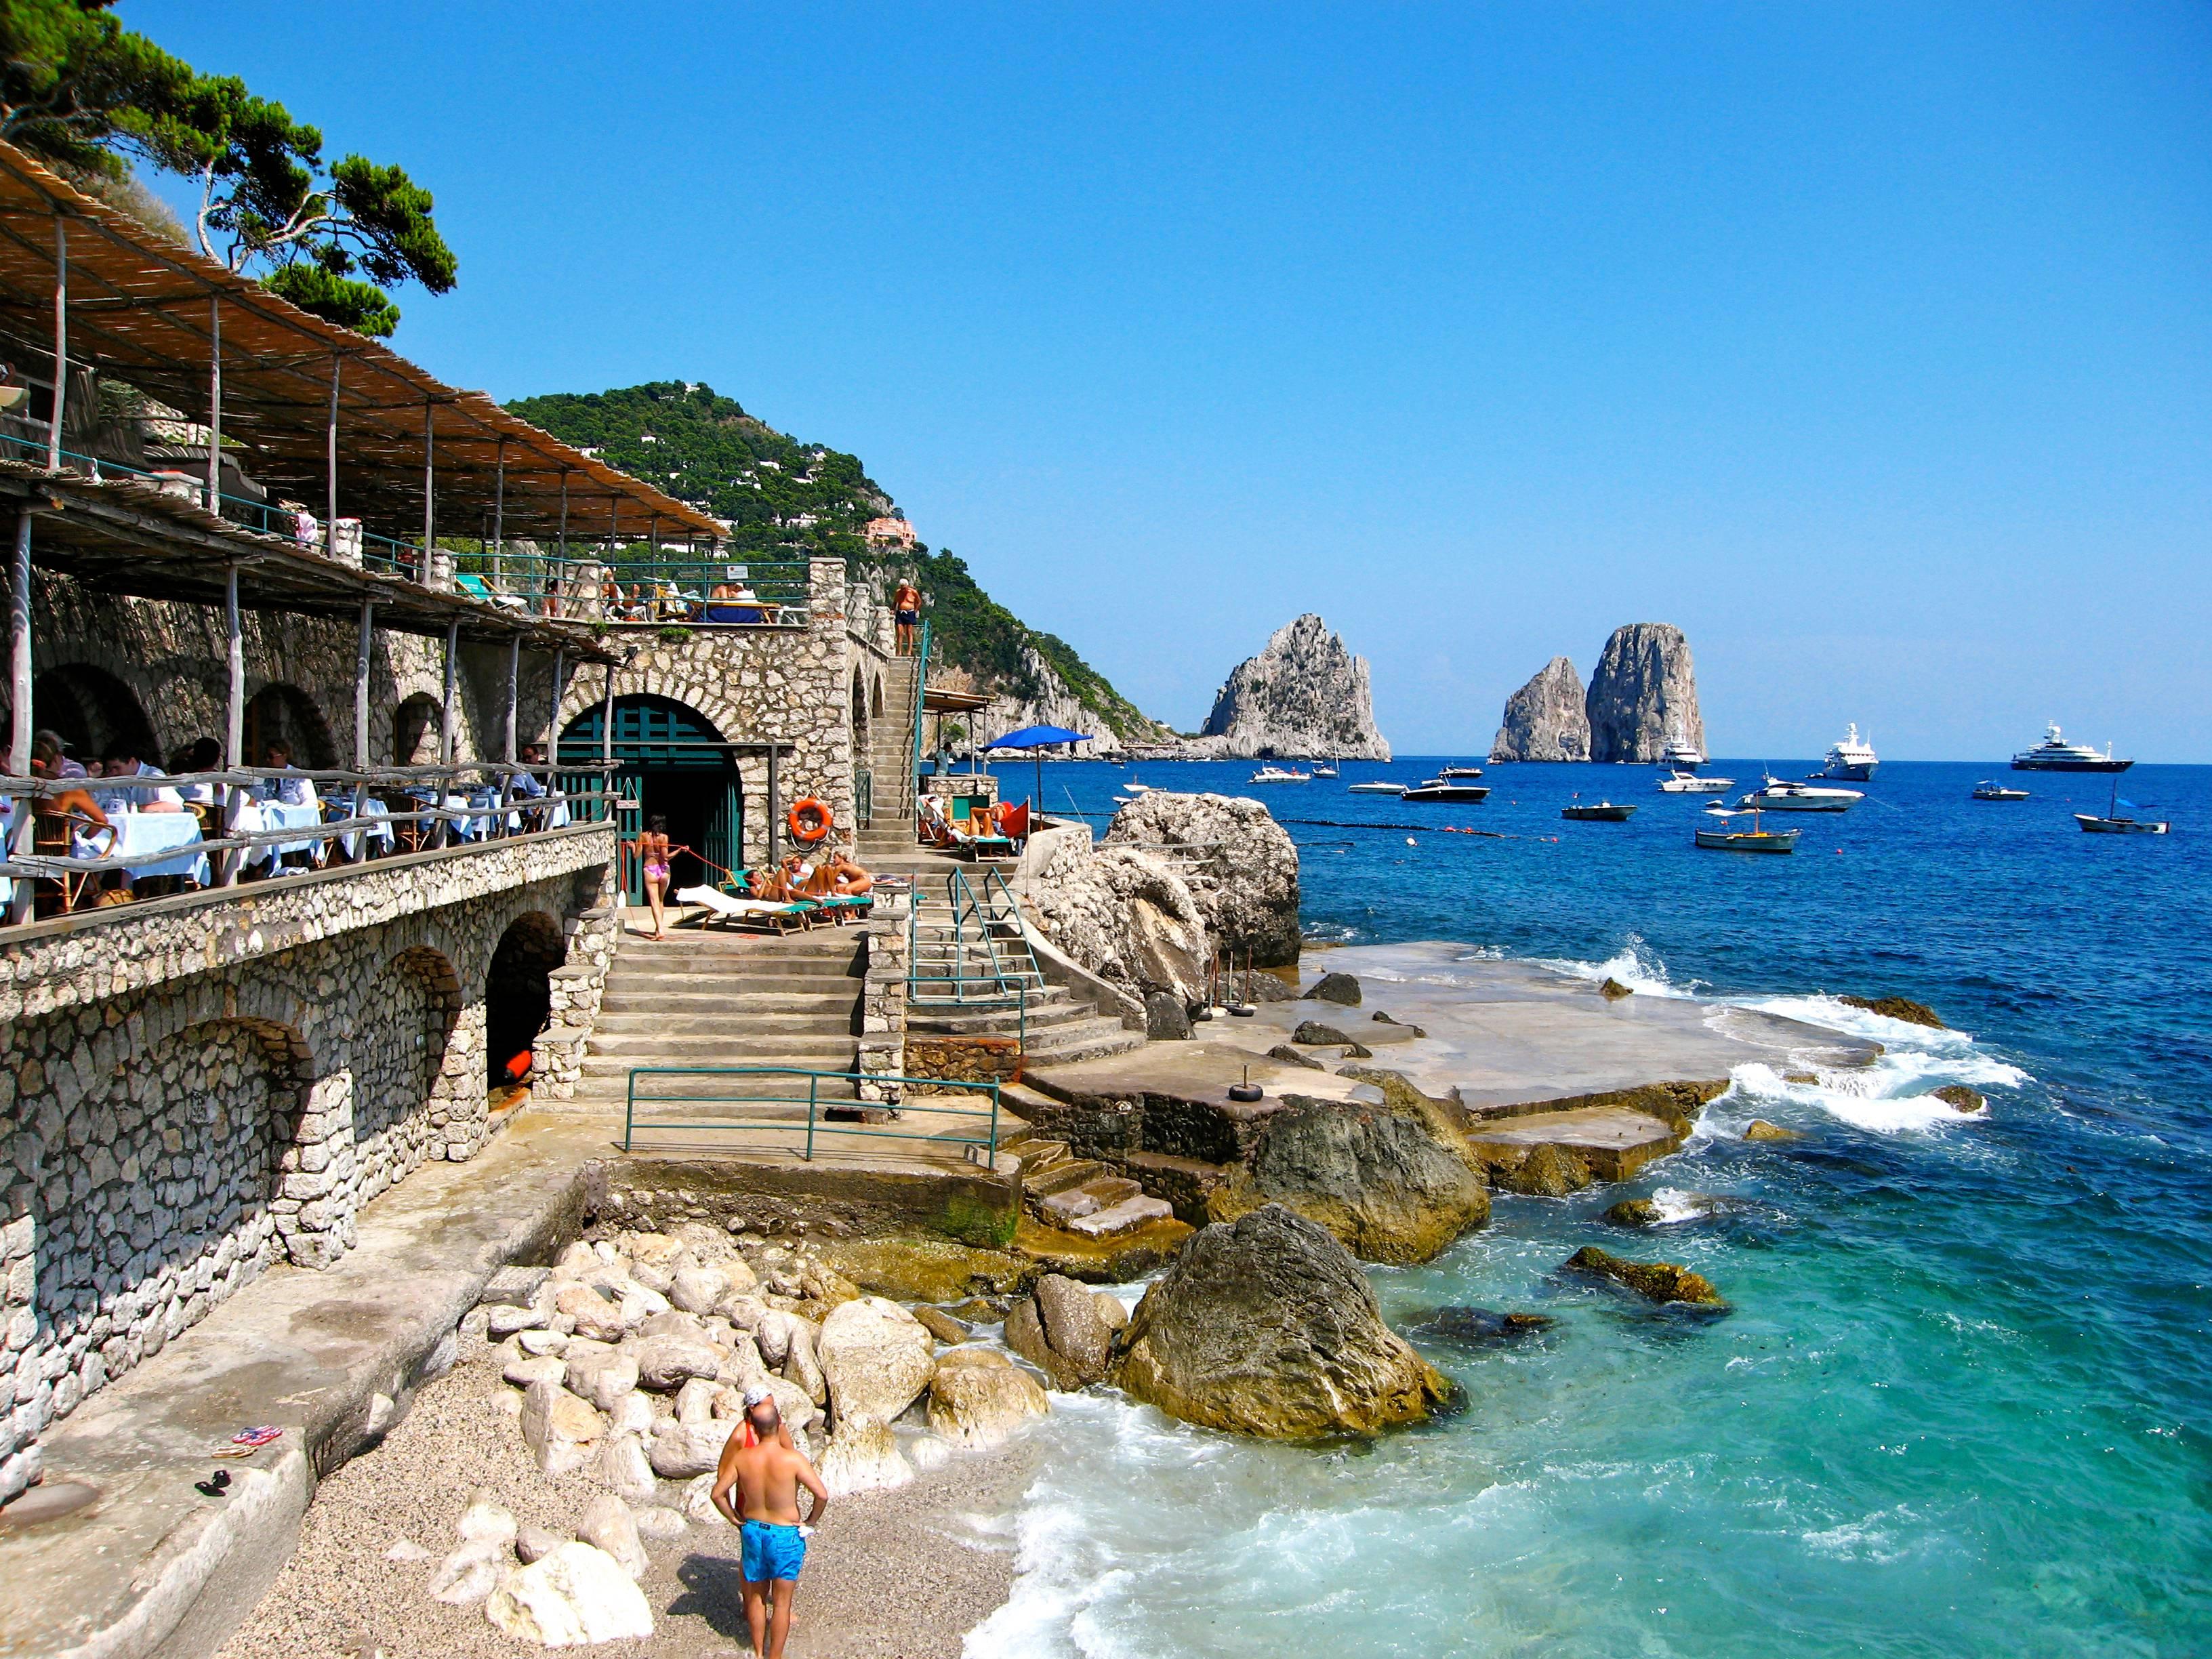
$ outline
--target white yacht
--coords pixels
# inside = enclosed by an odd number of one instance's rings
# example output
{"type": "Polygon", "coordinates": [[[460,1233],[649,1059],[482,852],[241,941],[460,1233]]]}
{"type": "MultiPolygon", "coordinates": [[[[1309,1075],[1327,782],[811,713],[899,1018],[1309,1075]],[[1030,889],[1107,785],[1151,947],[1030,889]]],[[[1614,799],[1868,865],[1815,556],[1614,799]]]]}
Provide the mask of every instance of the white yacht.
{"type": "Polygon", "coordinates": [[[1660,792],[1686,793],[1718,793],[1732,787],[1735,781],[1731,777],[1699,776],[1692,770],[1674,768],[1656,786],[1660,792]]]}
{"type": "Polygon", "coordinates": [[[1319,779],[1334,779],[1340,775],[1339,769],[1335,765],[1326,761],[1312,763],[1310,769],[1310,776],[1319,779]]]}
{"type": "Polygon", "coordinates": [[[1310,781],[1310,775],[1293,769],[1285,769],[1267,763],[1248,780],[1252,784],[1302,784],[1310,781]]]}
{"type": "Polygon", "coordinates": [[[1737,803],[1737,810],[1842,812],[1865,799],[1863,792],[1826,786],[1813,782],[1784,782],[1769,775],[1760,789],[1744,795],[1737,803]]]}
{"type": "Polygon", "coordinates": [[[1855,722],[1848,724],[1845,736],[1826,750],[1821,777],[1852,781],[1870,781],[1879,763],[1869,741],[1862,738],[1855,722]]]}
{"type": "Polygon", "coordinates": [[[1369,781],[1352,783],[1346,786],[1347,793],[1384,794],[1398,796],[1402,794],[1405,786],[1398,783],[1381,781],[1369,781]]]}
{"type": "Polygon", "coordinates": [[[1660,763],[1671,767],[1693,769],[1706,763],[1707,757],[1696,745],[1690,744],[1678,725],[1660,759],[1660,763]]]}
{"type": "Polygon", "coordinates": [[[2086,745],[2063,742],[2058,724],[2048,724],[2044,739],[2032,749],[2015,754],[2011,762],[2012,769],[2112,773],[2124,772],[2134,763],[2131,759],[2113,757],[2111,745],[2101,754],[2086,745]]]}

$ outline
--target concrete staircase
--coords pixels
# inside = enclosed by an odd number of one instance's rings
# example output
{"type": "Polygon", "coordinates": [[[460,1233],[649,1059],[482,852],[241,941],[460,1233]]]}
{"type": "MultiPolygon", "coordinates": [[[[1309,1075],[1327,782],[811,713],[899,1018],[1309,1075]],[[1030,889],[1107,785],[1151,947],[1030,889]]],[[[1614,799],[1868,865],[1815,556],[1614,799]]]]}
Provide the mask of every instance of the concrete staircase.
{"type": "Polygon", "coordinates": [[[1164,1200],[1146,1195],[1136,1181],[1115,1174],[1103,1163],[1073,1155],[1065,1142],[1036,1136],[1024,1129],[1000,1141],[1000,1151],[1014,1156],[1022,1165],[1024,1205],[1037,1219],[1048,1226],[1091,1239],[1110,1237],[1174,1216],[1172,1207],[1164,1200]]]}
{"type": "MultiPolygon", "coordinates": [[[[1045,979],[1030,950],[1009,921],[989,923],[1000,975],[1026,994],[1024,1006],[1009,1006],[990,987],[970,983],[966,989],[980,1006],[969,1007],[908,1006],[909,1036],[1023,1036],[1025,1060],[1031,1065],[1063,1063],[1126,1051],[1141,1045],[1145,1038],[1045,979]]],[[[970,911],[963,926],[956,921],[951,877],[941,870],[916,875],[913,951],[917,980],[910,994],[931,998],[930,976],[989,974],[989,952],[979,947],[977,917],[970,911]]],[[[949,997],[955,994],[948,984],[933,995],[949,997]]],[[[982,885],[971,878],[970,887],[981,896],[982,885]]]]}
{"type": "MultiPolygon", "coordinates": [[[[575,1103],[595,1109],[623,1104],[632,1067],[787,1066],[813,1071],[850,1071],[855,1060],[861,939],[857,929],[823,929],[783,937],[682,932],[665,942],[626,936],[609,970],[599,1017],[587,1047],[575,1103]]],[[[761,1093],[805,1098],[805,1079],[761,1079],[745,1085],[761,1093]]],[[[688,1091],[684,1079],[656,1082],[655,1092],[680,1097],[688,1091]]],[[[700,1080],[700,1092],[728,1086],[700,1080]]]]}

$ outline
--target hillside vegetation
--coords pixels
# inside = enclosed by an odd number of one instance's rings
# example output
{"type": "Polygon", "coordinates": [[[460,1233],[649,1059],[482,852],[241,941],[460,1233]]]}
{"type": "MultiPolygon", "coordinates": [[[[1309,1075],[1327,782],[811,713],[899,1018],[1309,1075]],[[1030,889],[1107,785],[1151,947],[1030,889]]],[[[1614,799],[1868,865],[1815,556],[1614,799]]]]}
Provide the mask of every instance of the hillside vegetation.
{"type": "Polygon", "coordinates": [[[868,580],[886,597],[900,574],[910,572],[930,598],[933,659],[968,670],[982,685],[1024,702],[1037,702],[1050,690],[1030,658],[1042,659],[1099,722],[1124,738],[1152,738],[1159,730],[1064,641],[1029,628],[987,594],[959,557],[945,550],[870,546],[864,533],[871,520],[899,515],[893,501],[854,455],[799,441],[747,413],[738,403],[699,383],[660,382],[596,393],[558,393],[519,399],[508,405],[516,415],[729,523],[732,551],[760,561],[802,558],[816,551],[843,555],[855,580],[868,580]]]}

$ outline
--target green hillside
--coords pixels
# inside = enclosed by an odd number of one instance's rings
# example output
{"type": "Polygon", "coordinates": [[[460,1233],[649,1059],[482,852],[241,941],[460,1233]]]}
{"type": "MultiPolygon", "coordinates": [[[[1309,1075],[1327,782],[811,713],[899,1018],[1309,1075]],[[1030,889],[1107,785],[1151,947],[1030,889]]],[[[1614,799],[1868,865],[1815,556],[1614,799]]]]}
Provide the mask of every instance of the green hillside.
{"type": "Polygon", "coordinates": [[[508,406],[525,419],[731,524],[732,550],[764,561],[821,551],[843,555],[855,576],[870,578],[886,597],[900,573],[910,571],[930,598],[933,659],[966,669],[985,685],[1030,699],[1044,690],[1023,658],[1025,643],[1054,668],[1098,721],[1124,738],[1152,738],[1161,731],[1063,641],[1029,629],[986,593],[957,556],[917,543],[914,550],[871,549],[863,534],[869,520],[897,514],[891,499],[854,455],[798,441],[748,414],[738,403],[697,383],[663,382],[591,394],[557,393],[516,400],[508,406]]]}

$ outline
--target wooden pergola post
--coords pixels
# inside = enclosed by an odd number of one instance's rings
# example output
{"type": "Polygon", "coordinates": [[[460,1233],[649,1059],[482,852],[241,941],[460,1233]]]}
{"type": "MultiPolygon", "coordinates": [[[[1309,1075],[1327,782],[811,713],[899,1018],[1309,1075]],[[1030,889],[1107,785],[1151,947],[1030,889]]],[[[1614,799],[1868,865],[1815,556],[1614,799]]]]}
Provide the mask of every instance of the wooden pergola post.
{"type": "MultiPolygon", "coordinates": [[[[441,765],[450,769],[454,763],[455,732],[455,702],[458,693],[458,636],[460,619],[456,616],[450,621],[446,639],[442,703],[441,715],[441,765]]],[[[451,824],[441,817],[437,823],[436,846],[445,846],[450,840],[451,824]]],[[[442,780],[434,786],[438,805],[442,808],[447,781],[442,780]]]]}
{"type": "Polygon", "coordinates": [[[434,531],[433,398],[426,392],[424,399],[423,438],[423,521],[420,566],[416,579],[424,586],[431,585],[433,578],[433,548],[434,531]]]}
{"type": "MultiPolygon", "coordinates": [[[[11,566],[9,600],[11,711],[9,773],[27,778],[31,773],[30,748],[33,729],[33,669],[30,630],[29,574],[32,513],[27,501],[19,509],[11,566]]],[[[11,802],[7,851],[10,857],[19,856],[33,848],[33,798],[16,795],[11,802]]],[[[34,883],[27,877],[14,882],[6,909],[9,921],[22,921],[33,914],[34,883]]]]}
{"type": "Polygon", "coordinates": [[[506,440],[502,434],[497,441],[495,469],[495,489],[493,526],[493,574],[495,584],[503,585],[503,560],[504,541],[503,521],[504,495],[504,456],[506,440]]]}
{"type": "MultiPolygon", "coordinates": [[[[237,565],[234,563],[226,571],[225,608],[227,645],[225,754],[225,769],[234,772],[247,763],[244,755],[245,673],[237,565]]],[[[222,833],[226,836],[234,834],[242,816],[246,790],[234,781],[225,786],[222,833]]],[[[243,853],[235,849],[223,853],[211,873],[217,886],[231,885],[245,860],[243,853]]]]}
{"type": "MultiPolygon", "coordinates": [[[[354,690],[354,769],[365,774],[369,765],[369,693],[374,636],[374,603],[366,601],[361,606],[354,690]]],[[[363,815],[368,788],[365,779],[356,779],[349,816],[358,821],[363,815]]],[[[365,830],[356,842],[365,860],[368,852],[365,830]]]]}
{"type": "Polygon", "coordinates": [[[210,353],[210,410],[209,451],[204,503],[207,512],[220,515],[220,464],[222,434],[222,345],[220,296],[210,296],[211,349],[210,353]]]}
{"type": "Polygon", "coordinates": [[[324,544],[326,554],[337,556],[336,526],[337,519],[337,444],[338,413],[343,354],[333,353],[326,430],[326,507],[324,544]]]}

